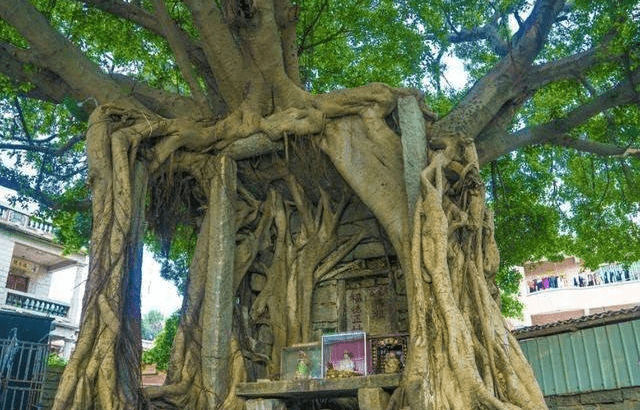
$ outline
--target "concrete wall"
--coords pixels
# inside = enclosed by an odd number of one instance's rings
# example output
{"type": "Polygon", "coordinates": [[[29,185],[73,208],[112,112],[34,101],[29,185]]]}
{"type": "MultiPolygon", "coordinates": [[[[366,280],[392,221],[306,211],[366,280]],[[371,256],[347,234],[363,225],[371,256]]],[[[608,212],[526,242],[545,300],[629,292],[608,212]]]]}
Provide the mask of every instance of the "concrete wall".
{"type": "Polygon", "coordinates": [[[546,313],[531,315],[531,325],[542,325],[555,322],[578,318],[587,315],[620,310],[624,309],[628,309],[638,305],[638,303],[626,303],[628,304],[612,305],[592,308],[546,313]]]}
{"type": "MultiPolygon", "coordinates": [[[[69,304],[68,318],[56,318],[54,329],[51,335],[52,340],[63,340],[65,344],[62,353],[63,357],[68,358],[73,348],[79,322],[85,283],[87,274],[87,260],[86,256],[78,254],[63,256],[61,247],[42,235],[38,236],[13,227],[0,224],[0,304],[3,308],[16,309],[5,305],[7,294],[6,284],[8,274],[13,270],[18,274],[29,278],[27,293],[31,297],[63,304],[69,304]],[[20,267],[11,267],[11,262],[14,257],[29,259],[30,264],[20,267]],[[58,282],[57,287],[63,289],[64,295],[51,294],[54,279],[58,282]],[[68,274],[58,275],[68,270],[68,274]]],[[[30,313],[43,314],[42,312],[23,307],[19,309],[30,313]]]]}

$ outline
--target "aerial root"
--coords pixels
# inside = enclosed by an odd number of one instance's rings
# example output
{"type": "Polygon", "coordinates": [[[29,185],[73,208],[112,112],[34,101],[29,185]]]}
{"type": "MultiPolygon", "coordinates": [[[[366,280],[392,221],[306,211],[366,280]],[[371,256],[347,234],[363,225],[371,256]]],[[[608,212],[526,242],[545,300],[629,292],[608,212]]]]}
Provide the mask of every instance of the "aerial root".
{"type": "MultiPolygon", "coordinates": [[[[427,273],[431,280],[422,282],[424,293],[423,309],[429,306],[429,313],[425,315],[428,359],[427,368],[435,370],[430,385],[434,392],[432,405],[417,404],[420,409],[432,408],[438,410],[465,410],[479,408],[497,410],[530,409],[542,409],[546,407],[531,372],[522,371],[526,365],[518,346],[508,337],[499,310],[488,289],[485,275],[495,273],[498,264],[494,238],[492,216],[485,207],[482,186],[478,184],[477,162],[457,163],[447,171],[448,164],[443,150],[431,155],[429,164],[422,173],[422,200],[415,218],[412,251],[414,278],[427,273]],[[451,169],[456,169],[456,175],[451,174],[451,169]]],[[[389,409],[398,409],[402,404],[399,398],[390,403],[389,409]]]]}

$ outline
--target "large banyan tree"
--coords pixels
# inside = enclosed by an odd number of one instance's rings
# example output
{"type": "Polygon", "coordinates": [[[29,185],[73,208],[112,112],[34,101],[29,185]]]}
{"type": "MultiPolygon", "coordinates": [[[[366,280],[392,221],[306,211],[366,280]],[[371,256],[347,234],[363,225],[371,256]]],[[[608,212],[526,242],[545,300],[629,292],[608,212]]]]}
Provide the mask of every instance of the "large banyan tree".
{"type": "MultiPolygon", "coordinates": [[[[499,265],[492,210],[488,209],[481,168],[491,162],[492,198],[507,194],[518,184],[500,183],[500,169],[520,155],[542,158],[545,154],[525,147],[546,145],[556,159],[538,166],[559,169],[553,187],[572,169],[577,179],[610,174],[605,192],[623,192],[628,204],[638,203],[637,172],[640,88],[638,2],[568,2],[557,0],[474,2],[356,2],[265,0],[4,0],[0,2],[0,67],[3,89],[17,111],[32,99],[66,106],[77,118],[87,113],[86,149],[93,218],[89,273],[77,346],[62,378],[53,409],[242,409],[243,403],[234,393],[236,383],[247,380],[255,363],[262,363],[271,375],[278,372],[281,347],[311,340],[311,296],[315,285],[339,269],[344,259],[368,234],[337,235],[343,212],[354,200],[364,205],[378,222],[400,266],[408,300],[410,347],[406,369],[389,407],[396,409],[540,409],[546,406],[530,368],[502,319],[493,280],[499,265]],[[182,223],[198,232],[178,331],[165,386],[144,390],[141,386],[140,294],[142,239],[147,228],[169,242],[182,223]],[[448,100],[441,82],[447,53],[463,57],[474,83],[448,100]],[[268,326],[274,337],[269,349],[257,349],[250,328],[257,323],[268,326]],[[244,293],[248,272],[260,272],[267,281],[258,295],[244,293]],[[426,94],[408,86],[426,85],[426,94]],[[570,159],[556,146],[572,152],[570,159]]],[[[29,148],[40,155],[40,172],[76,142],[71,137],[54,147],[40,129],[3,148],[29,148]]],[[[535,179],[537,169],[522,166],[519,174],[535,179]]],[[[42,180],[30,180],[32,194],[39,194],[42,180]]],[[[17,174],[5,173],[2,183],[16,182],[17,174]]],[[[525,226],[535,237],[536,221],[525,226]]]]}

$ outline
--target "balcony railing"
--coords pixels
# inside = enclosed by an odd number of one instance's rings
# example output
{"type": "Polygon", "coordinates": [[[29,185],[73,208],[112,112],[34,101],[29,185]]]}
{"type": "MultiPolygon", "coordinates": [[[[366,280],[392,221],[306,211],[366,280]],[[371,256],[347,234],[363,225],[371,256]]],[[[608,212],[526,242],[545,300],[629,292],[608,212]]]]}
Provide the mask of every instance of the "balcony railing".
{"type": "Polygon", "coordinates": [[[8,290],[7,288],[6,305],[23,309],[30,312],[42,315],[59,317],[64,318],[68,317],[70,306],[65,303],[42,298],[37,298],[30,294],[13,290],[8,290]]]}
{"type": "Polygon", "coordinates": [[[50,237],[53,233],[53,226],[49,223],[43,221],[30,215],[15,210],[2,205],[0,205],[0,221],[17,226],[27,231],[30,231],[42,235],[50,237]]]}
{"type": "Polygon", "coordinates": [[[30,217],[27,223],[27,226],[32,229],[38,231],[45,233],[51,234],[53,231],[53,226],[50,224],[42,221],[33,217],[30,217]]]}
{"type": "Polygon", "coordinates": [[[627,283],[640,281],[640,261],[637,261],[626,267],[617,263],[607,264],[592,272],[588,271],[563,279],[559,273],[555,274],[551,274],[545,277],[529,277],[526,281],[527,294],[537,294],[548,290],[571,289],[589,289],[595,287],[615,286],[627,283]]]}

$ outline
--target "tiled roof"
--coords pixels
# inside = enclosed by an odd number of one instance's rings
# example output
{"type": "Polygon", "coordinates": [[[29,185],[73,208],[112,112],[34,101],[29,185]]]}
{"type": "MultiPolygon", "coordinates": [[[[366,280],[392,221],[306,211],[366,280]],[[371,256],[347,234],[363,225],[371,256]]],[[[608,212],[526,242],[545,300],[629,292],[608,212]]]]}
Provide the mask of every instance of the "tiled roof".
{"type": "Polygon", "coordinates": [[[631,308],[605,312],[588,315],[577,318],[550,323],[542,325],[536,325],[513,330],[512,333],[518,340],[574,331],[581,329],[599,326],[636,319],[640,317],[640,304],[631,308]]]}

